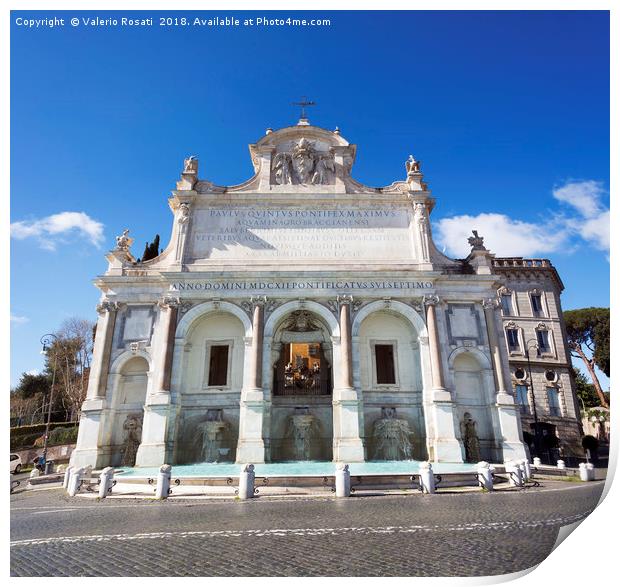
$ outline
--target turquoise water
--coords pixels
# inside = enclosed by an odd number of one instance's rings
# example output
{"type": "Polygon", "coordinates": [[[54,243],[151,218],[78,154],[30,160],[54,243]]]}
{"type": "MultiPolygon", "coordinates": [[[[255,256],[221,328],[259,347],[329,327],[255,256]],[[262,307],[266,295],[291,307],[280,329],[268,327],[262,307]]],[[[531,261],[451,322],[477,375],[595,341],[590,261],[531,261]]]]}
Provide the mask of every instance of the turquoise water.
{"type": "MultiPolygon", "coordinates": [[[[320,476],[335,475],[335,463],[326,461],[297,461],[291,462],[255,464],[255,472],[257,476],[280,477],[311,476],[320,476]]],[[[223,463],[198,463],[185,465],[173,465],[172,470],[172,477],[237,477],[241,469],[241,464],[223,463]]],[[[420,461],[372,461],[360,463],[351,463],[349,468],[352,475],[391,474],[417,474],[420,461]]],[[[438,474],[469,472],[473,472],[477,470],[476,464],[451,463],[432,463],[433,471],[438,474]]],[[[135,468],[124,468],[116,474],[128,477],[155,477],[159,472],[159,467],[137,467],[135,468]]]]}

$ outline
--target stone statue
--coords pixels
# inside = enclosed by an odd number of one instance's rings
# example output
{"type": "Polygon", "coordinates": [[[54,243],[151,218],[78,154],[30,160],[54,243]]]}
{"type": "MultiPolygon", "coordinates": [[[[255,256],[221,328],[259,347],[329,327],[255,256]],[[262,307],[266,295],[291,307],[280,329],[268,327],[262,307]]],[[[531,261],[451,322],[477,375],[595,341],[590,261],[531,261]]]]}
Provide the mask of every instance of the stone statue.
{"type": "Polygon", "coordinates": [[[116,237],[116,250],[128,251],[133,241],[133,239],[128,236],[129,232],[129,229],[125,229],[121,235],[116,237]]]}
{"type": "Polygon", "coordinates": [[[478,235],[477,229],[472,231],[473,236],[468,238],[468,242],[472,248],[472,250],[487,250],[484,246],[484,238],[478,235]]]}
{"type": "Polygon", "coordinates": [[[420,161],[414,160],[416,159],[412,156],[414,155],[409,155],[409,157],[405,164],[406,166],[406,170],[408,175],[412,173],[420,173],[420,161]]]}
{"type": "Polygon", "coordinates": [[[335,173],[335,165],[333,157],[330,153],[329,155],[320,155],[316,160],[315,170],[312,179],[312,184],[329,184],[331,179],[331,174],[335,173]]]}
{"type": "Polygon", "coordinates": [[[184,164],[183,173],[185,174],[189,173],[196,174],[198,170],[198,160],[196,156],[191,155],[184,160],[184,164]]]}
{"type": "Polygon", "coordinates": [[[275,155],[273,162],[274,175],[276,184],[280,185],[293,184],[292,178],[293,168],[291,153],[279,153],[275,155]]]}
{"type": "Polygon", "coordinates": [[[189,221],[190,211],[190,207],[188,203],[184,202],[180,204],[179,209],[179,213],[178,222],[181,224],[185,224],[189,221]]]}
{"type": "Polygon", "coordinates": [[[124,439],[122,450],[122,455],[121,466],[126,466],[133,467],[135,464],[137,451],[141,441],[142,431],[142,415],[131,414],[127,416],[123,425],[124,439]]]}
{"type": "Polygon", "coordinates": [[[461,433],[465,450],[465,461],[471,463],[476,463],[480,461],[480,452],[479,441],[476,429],[476,423],[471,416],[470,413],[465,413],[461,425],[461,433]]]}
{"type": "Polygon", "coordinates": [[[307,184],[311,179],[315,164],[316,152],[312,143],[305,138],[301,138],[293,149],[292,153],[293,165],[300,183],[307,184]]]}

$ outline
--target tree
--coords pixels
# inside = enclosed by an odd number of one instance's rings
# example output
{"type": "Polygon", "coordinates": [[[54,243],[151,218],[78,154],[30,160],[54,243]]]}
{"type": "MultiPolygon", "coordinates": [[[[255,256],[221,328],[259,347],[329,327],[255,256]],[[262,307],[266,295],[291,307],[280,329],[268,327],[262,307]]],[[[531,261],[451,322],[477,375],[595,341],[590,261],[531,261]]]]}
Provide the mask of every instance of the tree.
{"type": "MultiPolygon", "coordinates": [[[[15,388],[11,389],[10,400],[10,417],[15,425],[24,425],[31,424],[43,421],[44,414],[49,396],[51,385],[51,377],[46,373],[35,374],[29,373],[22,373],[19,382],[15,388]]],[[[62,409],[62,403],[56,400],[55,405],[62,409]]]]}
{"type": "Polygon", "coordinates": [[[159,255],[159,249],[160,237],[157,233],[152,243],[146,243],[142,258],[142,262],[144,262],[154,258],[159,255]]]}
{"type": "Polygon", "coordinates": [[[576,386],[576,394],[581,401],[584,408],[600,407],[601,403],[594,385],[588,382],[584,374],[580,371],[572,367],[572,370],[576,386]]]}
{"type": "Polygon", "coordinates": [[[609,377],[610,371],[610,345],[609,341],[610,331],[610,313],[609,308],[595,308],[591,307],[564,312],[568,342],[573,357],[579,358],[584,362],[593,384],[601,406],[608,408],[608,403],[595,371],[595,365],[609,377]]]}
{"type": "Polygon", "coordinates": [[[51,346],[46,358],[46,371],[51,374],[56,368],[56,382],[54,392],[60,397],[71,420],[78,419],[80,412],[81,406],[86,396],[93,346],[93,324],[87,320],[73,317],[64,321],[56,334],[57,338],[51,346]]]}

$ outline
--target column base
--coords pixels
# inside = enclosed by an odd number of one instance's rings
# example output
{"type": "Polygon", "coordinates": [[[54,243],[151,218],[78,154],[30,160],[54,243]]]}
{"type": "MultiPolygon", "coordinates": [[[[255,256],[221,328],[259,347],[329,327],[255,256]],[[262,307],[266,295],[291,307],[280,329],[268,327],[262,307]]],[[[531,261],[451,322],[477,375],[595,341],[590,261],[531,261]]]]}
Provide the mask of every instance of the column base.
{"type": "Polygon", "coordinates": [[[102,449],[96,448],[90,449],[75,449],[70,458],[69,466],[80,467],[85,467],[90,466],[94,469],[100,469],[109,465],[110,456],[108,452],[102,449]]]}
{"type": "Polygon", "coordinates": [[[440,462],[463,463],[462,446],[460,441],[456,439],[436,439],[433,441],[434,457],[434,462],[440,462]]]}
{"type": "Polygon", "coordinates": [[[136,457],[136,467],[158,467],[166,463],[166,442],[162,442],[150,444],[141,443],[138,449],[136,457]]]}
{"type": "Polygon", "coordinates": [[[354,462],[364,462],[364,448],[361,439],[335,439],[333,445],[333,462],[353,463],[354,462]]]}
{"type": "Polygon", "coordinates": [[[236,455],[236,463],[241,464],[249,463],[254,464],[265,462],[265,448],[263,440],[240,440],[238,443],[236,455]]]}
{"type": "Polygon", "coordinates": [[[513,442],[503,441],[502,444],[502,453],[503,461],[506,462],[514,460],[520,460],[525,459],[530,460],[529,452],[523,442],[513,442]]]}

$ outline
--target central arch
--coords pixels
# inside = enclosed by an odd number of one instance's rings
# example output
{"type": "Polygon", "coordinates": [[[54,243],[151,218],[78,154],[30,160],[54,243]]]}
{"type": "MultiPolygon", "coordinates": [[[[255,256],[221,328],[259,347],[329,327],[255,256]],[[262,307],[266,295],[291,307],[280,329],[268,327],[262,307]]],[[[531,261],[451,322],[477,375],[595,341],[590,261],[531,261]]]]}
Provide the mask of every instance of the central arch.
{"type": "Polygon", "coordinates": [[[332,398],[335,348],[339,333],[338,324],[331,312],[321,304],[298,300],[279,307],[267,320],[265,328],[265,358],[263,388],[270,401],[270,408],[265,424],[270,439],[269,458],[273,461],[318,460],[332,460],[333,423],[332,398]]]}

